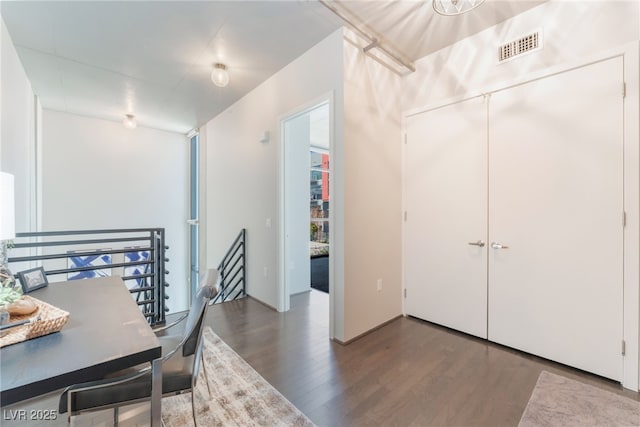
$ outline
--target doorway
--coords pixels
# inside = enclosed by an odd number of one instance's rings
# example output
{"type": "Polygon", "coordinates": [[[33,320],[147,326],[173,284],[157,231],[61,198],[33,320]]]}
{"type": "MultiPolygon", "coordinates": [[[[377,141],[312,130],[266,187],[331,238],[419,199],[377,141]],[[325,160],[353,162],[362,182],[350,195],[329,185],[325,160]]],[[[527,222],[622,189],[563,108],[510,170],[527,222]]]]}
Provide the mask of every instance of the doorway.
{"type": "Polygon", "coordinates": [[[317,297],[327,299],[331,281],[329,257],[331,249],[330,173],[330,145],[331,138],[330,101],[326,99],[287,116],[281,123],[282,136],[281,169],[281,241],[280,286],[279,311],[289,310],[291,296],[303,293],[322,294],[317,297]]]}
{"type": "Polygon", "coordinates": [[[330,210],[329,190],[330,170],[330,162],[328,122],[328,104],[315,109],[310,112],[310,150],[309,154],[310,196],[309,204],[310,224],[309,228],[310,266],[310,282],[311,288],[329,294],[329,260],[330,252],[329,248],[330,240],[329,234],[330,230],[329,214],[330,210]]]}

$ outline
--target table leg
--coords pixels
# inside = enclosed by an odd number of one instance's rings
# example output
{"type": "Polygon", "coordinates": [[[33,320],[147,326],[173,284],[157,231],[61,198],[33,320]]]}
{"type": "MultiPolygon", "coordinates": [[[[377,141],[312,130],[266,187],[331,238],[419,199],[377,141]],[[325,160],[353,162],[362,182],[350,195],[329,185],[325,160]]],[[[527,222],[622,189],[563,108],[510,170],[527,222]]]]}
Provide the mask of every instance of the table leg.
{"type": "Polygon", "coordinates": [[[152,369],[151,376],[152,374],[151,407],[151,427],[161,427],[161,410],[162,388],[162,359],[159,358],[152,361],[152,369]]]}

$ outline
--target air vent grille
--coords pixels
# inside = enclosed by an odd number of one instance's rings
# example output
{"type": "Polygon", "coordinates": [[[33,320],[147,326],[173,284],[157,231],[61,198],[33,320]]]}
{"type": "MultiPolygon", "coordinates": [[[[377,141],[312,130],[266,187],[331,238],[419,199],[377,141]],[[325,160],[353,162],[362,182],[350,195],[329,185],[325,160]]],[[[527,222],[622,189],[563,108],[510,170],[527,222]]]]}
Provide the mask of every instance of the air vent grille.
{"type": "Polygon", "coordinates": [[[537,50],[542,47],[542,39],[540,30],[513,41],[504,44],[499,47],[499,63],[513,58],[519,55],[537,50]]]}

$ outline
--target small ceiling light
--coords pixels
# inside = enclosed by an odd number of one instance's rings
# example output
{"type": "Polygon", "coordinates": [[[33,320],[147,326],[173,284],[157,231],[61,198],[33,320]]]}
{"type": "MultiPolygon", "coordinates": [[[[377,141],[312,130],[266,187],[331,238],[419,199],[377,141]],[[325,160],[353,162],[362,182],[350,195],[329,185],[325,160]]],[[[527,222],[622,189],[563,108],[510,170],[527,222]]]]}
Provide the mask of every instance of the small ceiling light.
{"type": "Polygon", "coordinates": [[[127,114],[126,113],[124,121],[123,119],[123,124],[125,128],[130,129],[136,128],[137,124],[135,117],[133,114],[127,114]]]}
{"type": "Polygon", "coordinates": [[[214,84],[219,87],[224,87],[228,85],[229,81],[229,76],[226,65],[220,63],[216,63],[213,70],[211,74],[211,79],[214,84]]]}
{"type": "Polygon", "coordinates": [[[438,14],[448,16],[459,15],[465,13],[474,9],[482,4],[486,0],[433,0],[432,3],[434,9],[438,14]]]}

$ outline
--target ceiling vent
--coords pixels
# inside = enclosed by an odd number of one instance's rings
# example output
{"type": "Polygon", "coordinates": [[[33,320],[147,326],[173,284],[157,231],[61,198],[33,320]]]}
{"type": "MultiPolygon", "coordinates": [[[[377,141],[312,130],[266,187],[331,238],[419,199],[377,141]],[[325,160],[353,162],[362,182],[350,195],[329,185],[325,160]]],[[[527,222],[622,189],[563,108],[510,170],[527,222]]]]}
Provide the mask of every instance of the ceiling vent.
{"type": "Polygon", "coordinates": [[[525,53],[528,53],[542,49],[542,31],[539,30],[510,42],[504,44],[499,47],[498,58],[499,62],[505,62],[525,53]]]}

